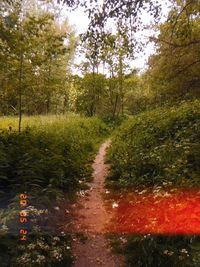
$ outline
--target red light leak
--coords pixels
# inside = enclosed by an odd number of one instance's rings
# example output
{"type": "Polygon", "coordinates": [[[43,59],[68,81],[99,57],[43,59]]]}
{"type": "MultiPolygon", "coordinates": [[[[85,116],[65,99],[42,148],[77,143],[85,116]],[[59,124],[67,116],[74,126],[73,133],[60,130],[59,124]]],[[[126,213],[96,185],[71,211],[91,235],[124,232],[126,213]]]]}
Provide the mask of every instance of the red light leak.
{"type": "Polygon", "coordinates": [[[182,234],[186,235],[193,234],[200,234],[200,189],[173,188],[164,190],[160,186],[155,189],[151,189],[129,193],[125,195],[118,196],[114,195],[111,205],[113,206],[108,208],[112,215],[112,218],[106,230],[110,232],[124,233],[147,234],[168,234],[173,235],[182,234]]]}

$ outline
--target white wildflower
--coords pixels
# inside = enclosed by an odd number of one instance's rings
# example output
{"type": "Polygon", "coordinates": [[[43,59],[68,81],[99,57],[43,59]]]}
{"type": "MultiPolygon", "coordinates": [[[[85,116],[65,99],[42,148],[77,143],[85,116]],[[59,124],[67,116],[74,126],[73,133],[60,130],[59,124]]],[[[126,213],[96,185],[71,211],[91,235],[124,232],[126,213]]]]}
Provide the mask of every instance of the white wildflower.
{"type": "Polygon", "coordinates": [[[166,250],[162,253],[169,256],[171,256],[175,253],[172,251],[166,250]]]}
{"type": "Polygon", "coordinates": [[[118,204],[114,202],[112,205],[112,208],[117,208],[119,205],[118,204]]]}
{"type": "Polygon", "coordinates": [[[1,227],[2,230],[8,230],[8,228],[4,223],[1,227]]]}
{"type": "Polygon", "coordinates": [[[39,263],[44,263],[45,261],[45,256],[41,255],[37,255],[37,257],[36,262],[39,263]]]}
{"type": "Polygon", "coordinates": [[[138,194],[143,194],[147,192],[146,188],[145,190],[138,192],[138,194]]]}
{"type": "Polygon", "coordinates": [[[188,251],[185,249],[181,249],[180,252],[183,253],[188,254],[188,251]]]}
{"type": "Polygon", "coordinates": [[[166,250],[162,253],[166,255],[167,255],[169,251],[167,250],[166,250]]]}
{"type": "Polygon", "coordinates": [[[60,254],[57,250],[53,250],[52,253],[52,257],[56,258],[59,262],[60,261],[62,260],[62,254],[60,254]]]}
{"type": "Polygon", "coordinates": [[[60,241],[60,238],[58,237],[53,237],[53,240],[56,241],[60,241]]]}
{"type": "Polygon", "coordinates": [[[85,195],[85,191],[83,190],[82,189],[79,193],[80,196],[84,197],[85,195]]]}
{"type": "Polygon", "coordinates": [[[31,243],[31,244],[28,245],[28,249],[31,250],[31,249],[35,249],[36,245],[31,243]]]}

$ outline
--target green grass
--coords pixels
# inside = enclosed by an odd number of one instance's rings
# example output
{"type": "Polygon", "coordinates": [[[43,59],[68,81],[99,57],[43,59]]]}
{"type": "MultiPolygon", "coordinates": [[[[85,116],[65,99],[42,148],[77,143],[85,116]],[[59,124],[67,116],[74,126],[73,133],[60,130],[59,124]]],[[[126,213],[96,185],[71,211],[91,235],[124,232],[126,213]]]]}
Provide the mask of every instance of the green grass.
{"type": "Polygon", "coordinates": [[[148,186],[168,184],[177,185],[189,185],[193,186],[200,185],[200,101],[196,100],[182,103],[178,106],[167,108],[160,108],[147,112],[145,112],[129,119],[119,127],[114,135],[109,153],[108,159],[111,165],[111,174],[108,180],[109,185],[121,187],[138,186],[148,186]]]}
{"type": "MultiPolygon", "coordinates": [[[[48,128],[54,125],[55,123],[60,125],[66,125],[66,123],[71,123],[73,119],[73,121],[79,120],[82,118],[78,115],[74,114],[68,114],[64,115],[46,115],[30,116],[26,116],[26,115],[22,117],[22,129],[24,129],[27,127],[31,127],[31,128],[35,127],[39,128],[38,127],[48,128]]],[[[0,129],[9,129],[9,127],[12,127],[12,130],[18,131],[18,125],[19,121],[18,117],[14,116],[3,116],[1,117],[0,118],[0,129]]]]}

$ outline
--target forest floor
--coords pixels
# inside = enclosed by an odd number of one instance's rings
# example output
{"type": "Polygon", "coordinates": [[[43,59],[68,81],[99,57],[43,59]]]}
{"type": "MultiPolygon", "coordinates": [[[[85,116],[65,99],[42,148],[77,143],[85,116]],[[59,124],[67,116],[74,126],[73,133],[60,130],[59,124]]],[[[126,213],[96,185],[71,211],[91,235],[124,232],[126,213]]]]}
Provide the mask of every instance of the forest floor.
{"type": "Polygon", "coordinates": [[[106,151],[110,144],[110,142],[108,139],[100,148],[95,160],[92,166],[93,170],[93,181],[90,185],[90,188],[86,194],[79,197],[79,204],[76,213],[76,220],[73,226],[74,230],[73,246],[73,253],[75,257],[74,267],[94,267],[98,266],[111,267],[120,267],[124,266],[124,260],[122,256],[112,254],[106,234],[106,224],[110,221],[111,214],[106,211],[105,202],[103,197],[106,192],[104,185],[104,181],[106,176],[108,172],[108,166],[104,163],[106,151]]]}

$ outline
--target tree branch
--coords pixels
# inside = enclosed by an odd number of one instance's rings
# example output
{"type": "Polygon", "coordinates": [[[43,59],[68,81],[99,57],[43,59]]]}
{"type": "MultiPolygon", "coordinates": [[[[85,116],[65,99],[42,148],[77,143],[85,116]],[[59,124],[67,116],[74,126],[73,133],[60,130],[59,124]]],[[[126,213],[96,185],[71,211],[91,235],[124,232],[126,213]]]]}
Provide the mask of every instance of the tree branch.
{"type": "Polygon", "coordinates": [[[199,44],[200,42],[200,40],[194,40],[189,42],[185,44],[181,44],[181,45],[173,43],[173,42],[162,39],[161,39],[154,37],[151,37],[149,38],[151,42],[152,41],[156,43],[161,42],[169,45],[170,46],[174,47],[175,48],[182,48],[187,47],[193,45],[199,44]]]}

